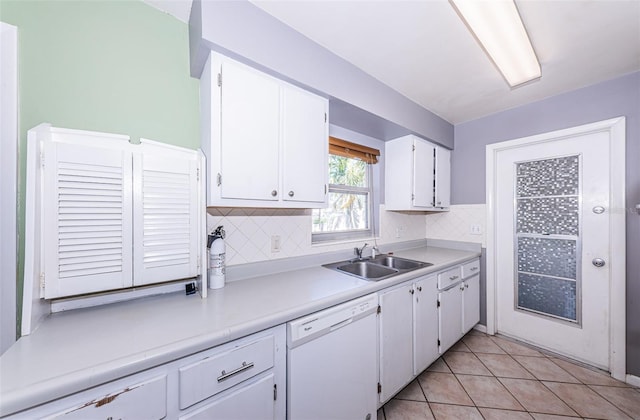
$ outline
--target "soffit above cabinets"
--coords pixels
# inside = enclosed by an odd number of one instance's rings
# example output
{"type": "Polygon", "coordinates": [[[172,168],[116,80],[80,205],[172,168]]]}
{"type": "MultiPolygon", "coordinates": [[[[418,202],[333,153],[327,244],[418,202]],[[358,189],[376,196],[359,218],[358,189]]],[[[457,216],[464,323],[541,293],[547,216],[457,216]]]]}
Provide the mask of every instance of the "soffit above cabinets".
{"type": "MultiPolygon", "coordinates": [[[[640,70],[640,2],[633,0],[611,1],[577,1],[515,0],[542,67],[542,79],[514,89],[510,88],[463,23],[447,0],[413,1],[386,1],[252,0],[253,4],[410,99],[453,124],[460,123],[640,70]]],[[[153,5],[187,22],[191,5],[191,0],[144,0],[153,5]]]]}

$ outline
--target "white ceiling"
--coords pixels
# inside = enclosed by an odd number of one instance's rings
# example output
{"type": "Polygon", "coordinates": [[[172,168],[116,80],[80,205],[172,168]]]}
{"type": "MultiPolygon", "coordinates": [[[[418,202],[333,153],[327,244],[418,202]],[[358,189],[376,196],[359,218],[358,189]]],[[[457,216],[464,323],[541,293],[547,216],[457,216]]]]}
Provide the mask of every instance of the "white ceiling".
{"type": "MultiPolygon", "coordinates": [[[[252,0],[255,5],[422,106],[454,124],[463,122],[640,70],[640,1],[636,0],[515,0],[542,67],[542,79],[514,89],[510,88],[463,23],[447,0],[409,1],[373,0],[329,1],[307,0],[252,0]]],[[[188,21],[191,0],[144,0],[149,4],[166,11],[181,20],[188,21]]]]}

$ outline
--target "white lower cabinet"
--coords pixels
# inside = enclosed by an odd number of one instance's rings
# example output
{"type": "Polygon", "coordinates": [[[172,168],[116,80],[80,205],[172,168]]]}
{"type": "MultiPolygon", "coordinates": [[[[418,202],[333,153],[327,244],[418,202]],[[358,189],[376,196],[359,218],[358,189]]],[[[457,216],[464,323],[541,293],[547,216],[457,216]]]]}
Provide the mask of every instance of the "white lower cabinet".
{"type": "Polygon", "coordinates": [[[40,418],[136,420],[178,419],[277,419],[284,420],[286,415],[286,329],[281,325],[124,378],[119,379],[15,414],[6,418],[11,420],[40,418]]]}
{"type": "Polygon", "coordinates": [[[388,400],[438,358],[437,287],[437,279],[434,275],[416,279],[380,294],[380,316],[379,321],[380,375],[379,398],[380,405],[388,400]]]}
{"type": "Polygon", "coordinates": [[[274,397],[276,387],[274,374],[270,374],[242,385],[198,409],[180,417],[180,419],[187,420],[209,420],[213,419],[236,420],[263,419],[276,419],[276,410],[274,409],[275,401],[274,397]]]}
{"type": "Polygon", "coordinates": [[[415,284],[414,307],[414,371],[414,375],[418,375],[439,357],[437,340],[438,334],[437,305],[438,295],[435,276],[431,276],[417,280],[415,284]]]}
{"type": "Polygon", "coordinates": [[[77,393],[25,411],[20,412],[6,418],[11,420],[26,419],[50,419],[59,418],[71,420],[100,419],[152,419],[156,420],[167,418],[168,411],[167,392],[169,376],[166,368],[162,367],[141,374],[133,375],[95,388],[77,393]]]}
{"type": "Polygon", "coordinates": [[[440,290],[438,296],[439,306],[438,310],[439,328],[439,353],[444,353],[479,322],[480,315],[479,258],[457,267],[438,274],[438,286],[440,290]]]}
{"type": "Polygon", "coordinates": [[[185,359],[179,369],[179,405],[181,419],[285,419],[286,379],[286,331],[283,325],[224,345],[185,359]]]}

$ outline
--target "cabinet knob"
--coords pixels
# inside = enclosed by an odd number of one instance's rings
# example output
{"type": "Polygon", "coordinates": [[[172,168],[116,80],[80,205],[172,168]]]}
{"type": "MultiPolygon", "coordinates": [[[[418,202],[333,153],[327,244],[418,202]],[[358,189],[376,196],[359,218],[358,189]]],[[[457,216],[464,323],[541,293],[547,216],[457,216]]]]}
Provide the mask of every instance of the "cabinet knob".
{"type": "Polygon", "coordinates": [[[277,190],[273,190],[271,193],[271,194],[273,197],[277,196],[277,190]]]}
{"type": "Polygon", "coordinates": [[[422,291],[422,287],[420,286],[418,286],[417,289],[420,293],[422,291]]]}
{"type": "Polygon", "coordinates": [[[438,201],[437,204],[440,205],[441,205],[441,201],[438,201]]]}
{"type": "Polygon", "coordinates": [[[469,288],[469,284],[465,284],[465,288],[469,288]]]}
{"type": "Polygon", "coordinates": [[[294,196],[294,192],[293,191],[289,191],[288,194],[289,197],[293,197],[294,196]]]}
{"type": "Polygon", "coordinates": [[[409,292],[410,294],[414,294],[415,290],[414,292],[414,289],[410,289],[409,292]]]}

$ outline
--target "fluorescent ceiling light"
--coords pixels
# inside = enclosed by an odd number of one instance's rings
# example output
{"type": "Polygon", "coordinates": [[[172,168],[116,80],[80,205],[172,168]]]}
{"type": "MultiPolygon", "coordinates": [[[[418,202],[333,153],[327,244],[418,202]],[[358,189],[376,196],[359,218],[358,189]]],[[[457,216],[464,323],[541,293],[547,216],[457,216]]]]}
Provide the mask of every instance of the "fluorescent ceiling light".
{"type": "Polygon", "coordinates": [[[513,87],[541,77],[541,68],[514,2],[513,0],[489,0],[485,1],[471,0],[449,0],[453,6],[507,81],[509,85],[513,87]]]}

